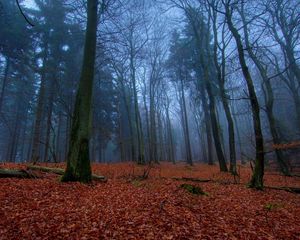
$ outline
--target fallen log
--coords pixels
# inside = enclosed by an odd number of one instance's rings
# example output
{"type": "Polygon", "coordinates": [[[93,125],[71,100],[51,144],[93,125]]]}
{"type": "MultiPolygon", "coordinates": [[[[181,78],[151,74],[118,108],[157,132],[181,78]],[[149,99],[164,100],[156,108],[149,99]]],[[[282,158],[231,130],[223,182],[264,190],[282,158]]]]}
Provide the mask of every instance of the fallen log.
{"type": "MultiPolygon", "coordinates": [[[[57,174],[58,175],[63,175],[65,171],[64,169],[58,168],[52,168],[40,166],[33,165],[29,165],[28,167],[27,165],[27,169],[31,170],[44,172],[57,174]]],[[[93,174],[92,175],[92,180],[104,182],[108,181],[106,177],[93,174]]]]}
{"type": "Polygon", "coordinates": [[[26,167],[28,168],[27,169],[31,170],[44,172],[49,173],[53,173],[59,175],[63,175],[64,173],[64,169],[58,168],[52,168],[40,166],[34,165],[30,165],[26,167]]]}
{"type": "Polygon", "coordinates": [[[279,190],[286,191],[291,193],[300,194],[300,188],[292,187],[276,187],[266,186],[264,187],[268,189],[279,190]]]}
{"type": "Polygon", "coordinates": [[[210,182],[213,180],[209,179],[201,179],[197,178],[183,177],[179,178],[175,177],[172,177],[173,180],[181,181],[185,181],[198,182],[210,182]]]}
{"type": "Polygon", "coordinates": [[[0,169],[0,178],[37,178],[39,177],[30,171],[22,170],[5,169],[0,169]]]}

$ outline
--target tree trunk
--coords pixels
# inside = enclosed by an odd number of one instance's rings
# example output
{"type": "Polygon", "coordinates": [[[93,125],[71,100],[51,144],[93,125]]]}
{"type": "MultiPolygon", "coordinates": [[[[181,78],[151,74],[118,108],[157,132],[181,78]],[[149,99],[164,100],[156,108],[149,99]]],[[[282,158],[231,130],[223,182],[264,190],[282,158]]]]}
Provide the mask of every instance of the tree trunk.
{"type": "Polygon", "coordinates": [[[136,82],[135,69],[133,61],[133,56],[131,56],[131,72],[133,84],[134,103],[135,117],[135,124],[137,136],[138,155],[137,162],[139,164],[143,164],[145,163],[144,148],[144,142],[142,126],[141,120],[138,103],[137,90],[136,82]]]}
{"type": "Polygon", "coordinates": [[[6,65],[3,79],[1,91],[0,100],[0,113],[1,115],[3,105],[3,101],[5,94],[6,87],[7,83],[9,70],[10,66],[10,59],[8,56],[6,59],[6,65]]]}
{"type": "MultiPolygon", "coordinates": [[[[252,46],[250,46],[249,38],[249,34],[245,17],[244,12],[244,7],[242,4],[241,15],[242,19],[245,38],[246,47],[250,57],[253,61],[255,65],[258,69],[263,81],[263,84],[265,84],[265,91],[263,91],[265,97],[266,107],[266,111],[270,127],[270,131],[273,139],[272,139],[274,144],[280,144],[280,139],[278,131],[276,126],[276,122],[273,111],[274,100],[274,96],[273,91],[270,80],[267,75],[267,69],[263,67],[262,63],[259,60],[252,50],[252,46]]],[[[276,148],[275,152],[279,166],[284,175],[290,175],[289,169],[288,166],[284,160],[284,156],[282,151],[276,148]]],[[[263,88],[264,90],[264,85],[263,88]]]]}
{"type": "Polygon", "coordinates": [[[150,154],[150,160],[155,162],[156,163],[160,162],[158,161],[157,142],[157,136],[156,129],[157,131],[156,122],[155,106],[154,99],[154,95],[152,87],[150,85],[150,150],[149,148],[150,154]]]}
{"type": "Polygon", "coordinates": [[[43,112],[45,97],[45,92],[46,76],[46,72],[47,52],[47,42],[44,50],[45,52],[43,63],[43,67],[41,75],[41,82],[39,91],[38,95],[36,112],[35,117],[35,122],[33,136],[33,140],[31,156],[31,161],[34,165],[35,164],[40,160],[40,145],[41,129],[41,125],[43,112]]]}
{"type": "Polygon", "coordinates": [[[250,99],[252,113],[254,130],[255,134],[256,152],[255,166],[254,170],[249,186],[250,187],[258,189],[263,189],[264,163],[264,146],[260,117],[260,109],[258,100],[256,94],[252,78],[247,66],[245,58],[244,49],[242,43],[241,37],[238,31],[234,26],[232,20],[232,13],[228,4],[226,4],[225,7],[226,14],[225,15],[227,22],[228,27],[234,38],[237,46],[239,58],[240,63],[244,77],[246,81],[250,99]]]}
{"type": "Polygon", "coordinates": [[[92,115],[92,93],[94,73],[94,67],[96,51],[97,14],[97,10],[98,0],[87,0],[87,24],[85,40],[84,56],[79,86],[76,97],[75,106],[73,115],[67,162],[67,167],[61,181],[79,181],[85,183],[91,182],[91,167],[89,153],[89,144],[92,115]]]}
{"type": "Polygon", "coordinates": [[[205,124],[206,131],[207,147],[208,159],[208,163],[209,165],[213,165],[214,163],[214,161],[212,153],[213,149],[212,148],[212,137],[210,120],[210,116],[208,106],[205,95],[205,91],[203,85],[200,86],[200,92],[202,104],[204,112],[205,124]]]}
{"type": "Polygon", "coordinates": [[[173,139],[172,128],[171,122],[169,114],[169,107],[166,107],[166,116],[168,137],[168,149],[169,161],[173,163],[174,164],[175,164],[174,147],[173,139]]]}
{"type": "Polygon", "coordinates": [[[193,165],[192,155],[191,152],[191,148],[189,132],[189,127],[187,115],[186,105],[184,89],[183,81],[181,78],[181,93],[182,105],[183,123],[185,139],[185,146],[186,156],[186,160],[188,164],[193,165]]]}
{"type": "Polygon", "coordinates": [[[47,117],[46,128],[46,134],[45,145],[44,158],[44,162],[48,161],[49,150],[50,140],[50,133],[52,125],[52,116],[53,108],[54,102],[53,104],[54,96],[54,88],[55,84],[53,82],[50,87],[49,95],[50,94],[48,101],[47,117]]]}
{"type": "Polygon", "coordinates": [[[230,155],[230,171],[233,175],[237,173],[236,164],[236,159],[235,138],[234,125],[229,105],[228,101],[226,97],[225,84],[225,72],[226,68],[225,61],[225,49],[226,47],[224,41],[224,34],[222,35],[223,47],[221,51],[222,61],[220,67],[218,60],[218,42],[217,19],[217,13],[215,12],[214,11],[212,17],[213,21],[214,43],[214,62],[216,67],[219,87],[221,93],[221,97],[222,103],[224,109],[228,127],[228,136],[230,155]]]}
{"type": "Polygon", "coordinates": [[[63,124],[62,118],[62,114],[63,113],[59,112],[58,117],[58,126],[57,130],[56,145],[56,151],[57,161],[60,162],[61,162],[61,136],[62,122],[63,124]]]}
{"type": "Polygon", "coordinates": [[[222,149],[220,136],[219,131],[219,127],[216,114],[215,99],[215,98],[212,93],[211,85],[209,81],[208,76],[207,69],[203,71],[205,71],[205,76],[204,76],[206,84],[206,88],[209,99],[209,106],[211,123],[215,146],[216,151],[219,163],[220,171],[224,172],[228,171],[224,154],[222,149]]]}

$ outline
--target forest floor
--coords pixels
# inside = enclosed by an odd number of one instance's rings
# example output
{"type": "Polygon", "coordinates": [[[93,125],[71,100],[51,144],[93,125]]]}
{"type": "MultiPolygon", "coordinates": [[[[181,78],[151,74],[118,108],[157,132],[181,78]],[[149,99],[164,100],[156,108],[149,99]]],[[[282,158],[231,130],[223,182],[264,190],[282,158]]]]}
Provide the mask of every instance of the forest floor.
{"type": "MultiPolygon", "coordinates": [[[[108,177],[108,183],[93,182],[90,186],[77,183],[61,183],[56,175],[46,173],[37,179],[0,179],[0,239],[135,239],[274,239],[300,239],[300,194],[295,194],[280,190],[268,189],[258,191],[245,187],[251,176],[251,169],[247,167],[239,167],[241,178],[236,180],[229,174],[220,173],[217,166],[210,166],[199,164],[192,167],[181,164],[174,165],[163,163],[150,169],[150,177],[145,180],[138,180],[137,176],[142,175],[146,167],[137,166],[131,163],[120,164],[93,164],[93,172],[108,177]],[[184,183],[189,183],[202,188],[207,194],[203,196],[194,195],[180,187],[184,183]],[[189,177],[215,180],[205,183],[190,182],[173,179],[175,178],[189,177]]],[[[265,179],[265,186],[279,186],[300,187],[300,178],[294,177],[284,177],[274,173],[266,172],[265,179]]],[[[25,168],[25,165],[7,164],[0,164],[0,168],[25,168]]]]}

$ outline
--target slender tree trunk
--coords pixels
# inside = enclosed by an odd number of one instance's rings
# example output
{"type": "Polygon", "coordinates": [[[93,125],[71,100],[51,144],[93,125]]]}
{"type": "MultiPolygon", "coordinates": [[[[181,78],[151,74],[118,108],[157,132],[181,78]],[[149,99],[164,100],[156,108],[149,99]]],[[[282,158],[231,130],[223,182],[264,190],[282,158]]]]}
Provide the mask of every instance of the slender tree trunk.
{"type": "Polygon", "coordinates": [[[67,167],[61,181],[79,181],[85,183],[91,182],[91,167],[89,153],[89,144],[92,115],[92,93],[94,73],[94,67],[96,51],[97,14],[97,10],[98,0],[87,0],[87,14],[88,16],[85,40],[84,55],[83,63],[79,85],[76,97],[71,132],[67,162],[67,167]]]}
{"type": "Polygon", "coordinates": [[[229,105],[228,101],[226,97],[225,84],[225,66],[226,68],[225,61],[225,50],[226,46],[224,42],[224,35],[222,35],[223,47],[221,51],[222,58],[221,67],[218,61],[218,42],[217,19],[217,13],[215,10],[212,15],[213,24],[214,40],[214,62],[216,67],[219,87],[220,88],[222,104],[224,109],[228,127],[228,137],[230,156],[230,171],[233,175],[237,173],[236,166],[236,159],[235,138],[234,125],[229,105]]]}
{"type": "Polygon", "coordinates": [[[153,161],[156,163],[160,162],[158,160],[157,139],[157,135],[156,130],[157,130],[156,123],[156,119],[154,99],[154,94],[152,89],[150,92],[150,148],[151,146],[150,151],[151,161],[153,161]]]}
{"type": "Polygon", "coordinates": [[[35,164],[40,160],[40,156],[41,126],[42,118],[44,105],[45,97],[46,74],[47,60],[47,55],[48,47],[46,42],[45,44],[43,66],[43,67],[41,75],[41,82],[37,100],[37,105],[35,117],[35,122],[33,136],[33,140],[31,156],[31,161],[34,165],[35,164]]]}
{"type": "MultiPolygon", "coordinates": [[[[274,101],[274,96],[273,91],[270,80],[267,75],[267,71],[254,53],[250,44],[249,39],[249,34],[247,26],[246,19],[244,13],[244,7],[242,4],[241,15],[242,19],[245,38],[245,42],[247,50],[256,67],[257,67],[262,78],[263,82],[265,85],[265,89],[264,93],[266,105],[266,111],[270,127],[270,131],[272,136],[273,143],[276,144],[280,144],[280,139],[278,131],[276,126],[276,122],[273,111],[274,101]]],[[[277,159],[279,165],[282,172],[286,175],[290,175],[289,169],[288,166],[284,160],[283,152],[282,151],[277,149],[275,152],[277,159]]]]}
{"type": "Polygon", "coordinates": [[[50,91],[49,93],[50,95],[48,101],[47,121],[46,124],[46,134],[45,145],[44,158],[44,162],[47,162],[48,160],[49,151],[50,139],[50,134],[52,123],[52,116],[54,101],[53,103],[54,97],[54,84],[52,83],[50,87],[50,91]]]}
{"type": "Polygon", "coordinates": [[[300,97],[296,88],[292,88],[291,90],[292,94],[290,95],[292,95],[295,107],[295,109],[297,121],[299,132],[300,134],[300,106],[299,108],[300,104],[300,97]]]}
{"type": "Polygon", "coordinates": [[[127,118],[129,126],[130,141],[130,145],[131,159],[133,161],[137,161],[136,157],[135,140],[133,128],[133,122],[131,112],[127,98],[126,93],[124,86],[122,86],[123,92],[124,93],[123,96],[125,107],[127,114],[127,118]]]}
{"type": "MultiPolygon", "coordinates": [[[[276,120],[273,113],[274,97],[272,87],[269,79],[266,79],[265,84],[266,91],[265,95],[266,107],[266,111],[268,119],[273,142],[275,144],[279,144],[281,143],[277,125],[276,120]]],[[[276,148],[275,153],[276,157],[280,168],[282,173],[285,175],[289,176],[290,174],[289,168],[287,163],[285,160],[284,155],[282,151],[276,148]]]]}
{"type": "Polygon", "coordinates": [[[202,104],[204,112],[205,124],[206,131],[207,147],[208,159],[208,163],[209,165],[213,165],[214,163],[214,161],[212,153],[213,149],[212,148],[212,136],[211,131],[210,116],[208,106],[208,104],[206,100],[204,87],[201,84],[200,88],[200,92],[202,104]]]}
{"type": "Polygon", "coordinates": [[[168,145],[169,161],[172,162],[174,164],[175,164],[174,147],[174,143],[172,131],[172,127],[170,118],[169,113],[169,109],[170,108],[166,107],[166,116],[168,137],[168,145]]]}
{"type": "Polygon", "coordinates": [[[0,99],[0,113],[1,115],[3,104],[3,100],[5,95],[7,83],[9,70],[10,66],[10,59],[8,56],[6,59],[6,65],[5,69],[4,74],[2,85],[0,99]]]}
{"type": "Polygon", "coordinates": [[[255,134],[256,152],[255,168],[249,185],[250,187],[258,189],[263,189],[264,164],[264,145],[262,131],[261,127],[260,112],[259,103],[256,94],[252,78],[247,66],[245,58],[244,49],[242,43],[241,37],[238,31],[234,26],[232,19],[232,13],[228,4],[225,4],[226,18],[228,27],[234,38],[237,46],[239,58],[240,63],[244,77],[246,81],[250,99],[252,113],[254,130],[255,134]]]}
{"type": "Polygon", "coordinates": [[[211,84],[209,82],[207,70],[204,71],[206,72],[205,74],[206,88],[209,99],[209,103],[210,117],[211,121],[212,129],[214,140],[216,152],[218,159],[219,163],[220,171],[226,172],[228,171],[224,154],[222,149],[219,131],[218,121],[217,120],[215,102],[215,98],[212,93],[211,86],[211,84]]]}
{"type": "Polygon", "coordinates": [[[186,149],[185,147],[186,155],[186,159],[188,164],[193,165],[192,155],[191,152],[191,148],[189,131],[189,127],[187,115],[186,105],[184,89],[183,81],[181,78],[181,92],[182,106],[183,110],[182,108],[184,130],[185,138],[185,143],[186,149]]]}
{"type": "Polygon", "coordinates": [[[133,59],[131,59],[131,66],[133,85],[134,103],[136,129],[137,135],[138,154],[137,164],[143,164],[145,163],[144,150],[144,143],[142,127],[140,114],[138,104],[137,89],[135,75],[135,69],[133,65],[133,59]]]}
{"type": "MultiPolygon", "coordinates": [[[[146,157],[146,161],[151,162],[152,158],[151,160],[151,154],[150,137],[150,132],[149,119],[149,115],[146,99],[146,89],[143,94],[143,98],[145,113],[146,126],[147,136],[148,142],[147,140],[148,146],[148,154],[145,155],[149,158],[147,159],[146,157]]],[[[145,152],[147,152],[146,150],[145,152]]]]}
{"type": "Polygon", "coordinates": [[[56,151],[57,161],[60,162],[61,160],[61,138],[62,122],[63,124],[62,118],[62,114],[60,111],[58,114],[58,124],[57,129],[56,146],[56,151]]]}

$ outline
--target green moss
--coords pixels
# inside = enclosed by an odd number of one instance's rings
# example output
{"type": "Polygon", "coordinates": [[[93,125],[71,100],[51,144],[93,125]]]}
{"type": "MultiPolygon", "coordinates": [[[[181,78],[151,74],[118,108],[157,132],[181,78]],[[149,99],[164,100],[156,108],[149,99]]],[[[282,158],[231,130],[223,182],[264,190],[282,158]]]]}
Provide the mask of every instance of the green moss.
{"type": "Polygon", "coordinates": [[[265,210],[271,211],[276,209],[284,207],[283,206],[283,204],[271,203],[267,203],[264,207],[265,210]]]}
{"type": "Polygon", "coordinates": [[[82,183],[90,183],[92,179],[91,176],[91,168],[89,156],[88,145],[88,140],[86,139],[82,139],[79,144],[79,151],[71,153],[70,152],[70,156],[68,160],[67,168],[64,174],[61,179],[62,182],[74,181],[78,181],[82,183]]]}
{"type": "Polygon", "coordinates": [[[180,187],[184,189],[190,193],[194,194],[195,195],[203,195],[207,196],[209,194],[205,192],[200,188],[200,187],[189,184],[182,184],[180,187]]]}
{"type": "Polygon", "coordinates": [[[141,187],[144,185],[138,180],[134,180],[130,182],[132,183],[131,184],[136,187],[141,187]]]}

